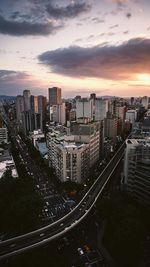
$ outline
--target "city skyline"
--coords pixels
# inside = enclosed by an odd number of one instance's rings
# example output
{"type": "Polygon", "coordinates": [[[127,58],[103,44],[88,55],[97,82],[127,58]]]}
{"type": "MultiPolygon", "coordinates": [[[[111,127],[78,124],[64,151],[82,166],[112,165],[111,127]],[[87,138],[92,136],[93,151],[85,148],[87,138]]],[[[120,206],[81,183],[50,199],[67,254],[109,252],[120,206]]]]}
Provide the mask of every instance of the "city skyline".
{"type": "Polygon", "coordinates": [[[9,0],[2,0],[0,11],[0,30],[1,40],[0,53],[1,57],[0,72],[0,88],[1,94],[12,95],[22,94],[24,89],[29,89],[31,93],[37,95],[41,94],[47,96],[47,88],[55,86],[63,88],[63,97],[73,97],[79,94],[83,97],[89,95],[91,91],[96,93],[98,96],[107,95],[114,95],[124,97],[149,95],[150,76],[149,72],[150,68],[150,25],[149,20],[150,2],[147,0],[113,0],[63,1],[34,0],[20,1],[14,0],[12,6],[9,0]]]}

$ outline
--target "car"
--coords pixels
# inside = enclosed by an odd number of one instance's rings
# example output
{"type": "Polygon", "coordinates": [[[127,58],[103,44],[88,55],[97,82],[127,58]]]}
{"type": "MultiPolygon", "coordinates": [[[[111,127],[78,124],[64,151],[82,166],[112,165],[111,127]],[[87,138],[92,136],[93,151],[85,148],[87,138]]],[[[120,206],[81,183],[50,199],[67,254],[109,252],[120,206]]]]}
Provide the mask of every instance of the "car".
{"type": "Polygon", "coordinates": [[[80,248],[76,249],[78,250],[79,255],[84,255],[84,251],[80,248]]]}
{"type": "Polygon", "coordinates": [[[40,237],[42,237],[46,234],[44,233],[42,233],[41,232],[40,237]]]}

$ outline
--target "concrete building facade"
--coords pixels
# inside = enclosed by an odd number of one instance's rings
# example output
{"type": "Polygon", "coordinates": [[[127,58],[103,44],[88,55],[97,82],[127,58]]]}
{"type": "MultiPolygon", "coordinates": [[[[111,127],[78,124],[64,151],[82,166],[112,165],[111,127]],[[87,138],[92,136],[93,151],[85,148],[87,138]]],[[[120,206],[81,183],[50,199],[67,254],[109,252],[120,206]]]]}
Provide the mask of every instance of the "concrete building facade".
{"type": "Polygon", "coordinates": [[[128,121],[133,124],[134,124],[137,118],[137,111],[135,110],[127,110],[126,113],[126,118],[125,116],[126,121],[128,121]]]}
{"type": "Polygon", "coordinates": [[[31,109],[31,95],[30,90],[25,90],[23,91],[24,105],[24,111],[27,111],[31,109]]]}
{"type": "Polygon", "coordinates": [[[126,187],[127,192],[133,196],[133,197],[139,201],[148,205],[150,205],[150,138],[146,139],[130,139],[126,140],[126,146],[124,162],[124,184],[126,187]]]}
{"type": "Polygon", "coordinates": [[[80,118],[84,118],[86,117],[91,119],[92,121],[93,119],[93,99],[83,98],[82,99],[78,99],[76,102],[76,119],[80,118]]]}
{"type": "Polygon", "coordinates": [[[100,155],[100,139],[101,141],[100,134],[100,123],[98,122],[93,122],[91,123],[86,123],[88,124],[82,123],[73,123],[71,127],[71,133],[74,135],[76,143],[77,142],[82,142],[86,144],[89,144],[89,150],[90,148],[89,155],[89,164],[91,168],[99,159],[100,155]]]}
{"type": "Polygon", "coordinates": [[[70,136],[64,135],[59,132],[54,130],[53,132],[47,134],[47,145],[49,152],[49,161],[51,166],[55,169],[57,177],[63,182],[68,181],[73,181],[77,183],[81,183],[87,178],[89,171],[89,146],[88,144],[78,143],[75,142],[74,136],[70,136]]]}
{"type": "Polygon", "coordinates": [[[18,95],[16,98],[16,113],[17,121],[20,122],[21,122],[22,118],[21,112],[22,113],[24,110],[24,99],[22,95],[18,95]]]}
{"type": "Polygon", "coordinates": [[[54,105],[58,105],[62,103],[61,90],[62,89],[57,87],[53,87],[48,89],[49,95],[49,105],[50,107],[54,105]]]}
{"type": "Polygon", "coordinates": [[[108,101],[106,100],[101,99],[103,98],[96,98],[95,101],[95,121],[105,120],[103,119],[107,117],[106,116],[108,109],[108,101]]]}

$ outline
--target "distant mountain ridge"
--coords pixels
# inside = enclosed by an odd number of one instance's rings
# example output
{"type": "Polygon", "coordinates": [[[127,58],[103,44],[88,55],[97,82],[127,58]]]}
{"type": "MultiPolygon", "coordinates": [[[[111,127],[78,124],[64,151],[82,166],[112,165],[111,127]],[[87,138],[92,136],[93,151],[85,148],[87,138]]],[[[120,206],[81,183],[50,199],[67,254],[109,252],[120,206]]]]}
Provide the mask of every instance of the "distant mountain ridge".
{"type": "Polygon", "coordinates": [[[0,95],[0,101],[7,101],[5,100],[9,101],[7,100],[12,101],[16,100],[16,96],[0,95]]]}

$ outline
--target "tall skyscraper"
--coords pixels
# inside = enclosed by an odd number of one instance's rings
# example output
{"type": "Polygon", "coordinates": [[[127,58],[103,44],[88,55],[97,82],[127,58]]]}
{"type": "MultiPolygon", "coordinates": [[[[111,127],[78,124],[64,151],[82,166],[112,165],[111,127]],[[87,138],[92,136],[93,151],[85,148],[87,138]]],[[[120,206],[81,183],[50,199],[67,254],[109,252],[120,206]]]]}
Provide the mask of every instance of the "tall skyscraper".
{"type": "Polygon", "coordinates": [[[22,114],[21,114],[24,110],[24,99],[22,95],[18,95],[16,99],[16,112],[17,120],[19,123],[22,119],[22,114]]]}
{"type": "Polygon", "coordinates": [[[103,98],[96,98],[95,101],[95,119],[96,121],[100,120],[104,120],[102,119],[106,118],[106,116],[108,109],[108,101],[106,100],[101,99],[103,98]]]}
{"type": "Polygon", "coordinates": [[[117,127],[118,119],[116,117],[109,115],[111,116],[106,116],[108,117],[104,119],[104,136],[107,137],[112,138],[114,141],[117,135],[117,127]]]}
{"type": "Polygon", "coordinates": [[[145,97],[142,97],[142,106],[146,109],[148,109],[149,102],[149,98],[147,96],[143,96],[145,97]]]}
{"type": "Polygon", "coordinates": [[[126,147],[124,161],[124,184],[126,187],[127,192],[131,194],[133,197],[142,202],[146,204],[150,205],[150,140],[148,139],[127,139],[126,142],[126,147]]]}
{"type": "Polygon", "coordinates": [[[49,93],[49,104],[50,106],[55,105],[57,105],[62,103],[61,92],[61,88],[55,87],[51,88],[48,89],[49,93]]]}
{"type": "Polygon", "coordinates": [[[27,111],[31,109],[31,98],[30,100],[31,96],[30,90],[25,90],[23,91],[24,105],[24,110],[27,111]]]}
{"type": "Polygon", "coordinates": [[[32,112],[38,113],[38,97],[33,95],[32,94],[30,100],[31,98],[31,108],[32,112]]]}
{"type": "Polygon", "coordinates": [[[33,132],[33,130],[40,129],[42,121],[41,123],[41,115],[38,113],[33,112],[30,110],[28,111],[26,111],[22,112],[22,122],[23,130],[26,135],[30,132],[33,132]]]}

